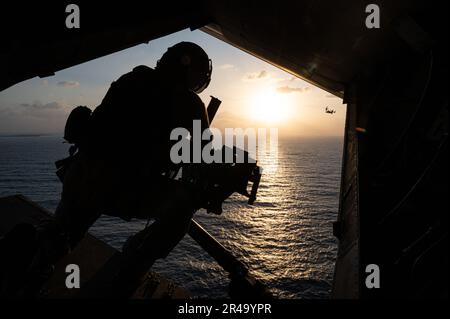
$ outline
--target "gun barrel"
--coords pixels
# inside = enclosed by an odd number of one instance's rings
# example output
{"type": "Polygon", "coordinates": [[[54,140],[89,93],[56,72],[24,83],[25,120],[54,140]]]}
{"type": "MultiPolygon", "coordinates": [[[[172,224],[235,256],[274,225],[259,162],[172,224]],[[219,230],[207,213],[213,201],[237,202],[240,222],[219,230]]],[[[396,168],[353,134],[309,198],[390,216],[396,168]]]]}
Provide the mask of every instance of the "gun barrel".
{"type": "Polygon", "coordinates": [[[250,179],[253,183],[250,195],[248,200],[248,204],[253,205],[256,199],[256,196],[260,182],[262,174],[262,170],[261,168],[257,166],[254,171],[250,179]]]}

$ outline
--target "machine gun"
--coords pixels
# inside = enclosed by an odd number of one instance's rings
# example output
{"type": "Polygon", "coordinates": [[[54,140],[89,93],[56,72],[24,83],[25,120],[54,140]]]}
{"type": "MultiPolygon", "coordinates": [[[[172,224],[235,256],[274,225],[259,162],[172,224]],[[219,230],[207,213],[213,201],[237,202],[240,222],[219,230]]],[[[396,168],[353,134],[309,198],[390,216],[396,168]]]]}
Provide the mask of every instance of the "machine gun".
{"type": "MultiPolygon", "coordinates": [[[[244,159],[243,164],[238,163],[233,166],[233,172],[241,178],[236,178],[235,189],[236,192],[245,196],[249,198],[248,200],[248,204],[253,205],[256,199],[256,196],[262,174],[262,168],[256,165],[256,160],[254,163],[250,163],[248,160],[250,156],[248,152],[243,150],[238,150],[243,153],[244,159]],[[247,186],[249,182],[253,182],[250,194],[247,190],[247,186]]],[[[207,110],[209,121],[211,123],[215,116],[221,103],[221,101],[215,97],[211,96],[210,95],[211,99],[208,105],[207,110]]],[[[237,147],[233,147],[232,153],[234,158],[236,157],[235,155],[238,151],[237,147]]],[[[224,146],[222,150],[222,154],[226,153],[228,147],[224,146]]],[[[218,172],[223,174],[224,172],[219,169],[218,172]]]]}
{"type": "Polygon", "coordinates": [[[206,208],[208,213],[222,214],[222,210],[221,205],[231,194],[236,193],[240,194],[248,198],[248,204],[252,205],[255,201],[257,192],[261,178],[262,173],[262,169],[253,161],[246,160],[242,163],[236,161],[237,154],[242,155],[246,158],[250,158],[248,152],[240,150],[235,147],[231,148],[227,146],[223,146],[220,152],[224,154],[228,152],[232,154],[235,160],[231,163],[216,163],[206,164],[203,168],[203,176],[205,176],[205,197],[207,201],[206,208]]]}
{"type": "MultiPolygon", "coordinates": [[[[262,174],[262,169],[257,164],[256,160],[252,158],[248,152],[233,146],[224,145],[221,149],[211,149],[215,154],[220,156],[221,160],[219,163],[183,164],[168,172],[166,176],[173,179],[180,179],[189,184],[193,185],[201,196],[203,202],[201,207],[207,209],[208,213],[222,214],[222,210],[221,205],[231,194],[236,193],[240,194],[248,198],[248,204],[252,205],[255,201],[262,174]]],[[[212,97],[207,109],[209,121],[212,121],[221,103],[219,99],[212,97]]]]}

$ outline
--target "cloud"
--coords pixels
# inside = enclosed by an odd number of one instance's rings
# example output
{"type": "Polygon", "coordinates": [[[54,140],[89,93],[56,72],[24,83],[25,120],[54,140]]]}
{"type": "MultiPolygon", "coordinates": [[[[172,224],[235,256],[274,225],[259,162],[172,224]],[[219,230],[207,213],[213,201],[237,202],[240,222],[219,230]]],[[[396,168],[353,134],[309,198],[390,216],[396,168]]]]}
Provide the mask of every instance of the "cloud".
{"type": "Polygon", "coordinates": [[[38,133],[61,132],[63,129],[69,112],[71,108],[61,102],[57,102],[43,103],[39,101],[37,101],[30,103],[25,103],[0,106],[0,134],[18,133],[38,133]]]}
{"type": "Polygon", "coordinates": [[[29,117],[46,118],[51,119],[65,117],[68,112],[68,108],[63,104],[59,102],[41,103],[40,101],[36,101],[32,103],[22,103],[13,108],[9,108],[12,112],[11,115],[22,117],[29,117]]]}
{"type": "Polygon", "coordinates": [[[220,66],[217,68],[223,70],[231,69],[235,68],[235,66],[231,64],[224,64],[220,66]]]}
{"type": "Polygon", "coordinates": [[[253,81],[258,81],[262,80],[272,82],[270,83],[284,82],[288,82],[292,81],[291,78],[281,77],[276,75],[276,73],[269,72],[265,70],[260,70],[262,71],[246,73],[243,77],[242,80],[246,82],[253,81]]]}
{"type": "Polygon", "coordinates": [[[339,98],[339,97],[332,94],[329,94],[325,96],[328,98],[339,98]]]}
{"type": "Polygon", "coordinates": [[[308,87],[294,87],[286,86],[282,86],[277,88],[277,92],[285,94],[294,93],[301,93],[309,91],[311,89],[308,87]]]}
{"type": "Polygon", "coordinates": [[[259,71],[261,72],[257,72],[249,73],[245,74],[244,79],[244,80],[249,81],[258,80],[262,79],[267,78],[269,77],[269,73],[267,71],[263,70],[259,71]]]}
{"type": "Polygon", "coordinates": [[[58,102],[53,102],[45,104],[40,103],[42,102],[36,101],[30,104],[28,103],[23,103],[19,105],[24,108],[39,110],[54,109],[61,109],[65,107],[60,103],[58,102]]]}
{"type": "Polygon", "coordinates": [[[59,81],[57,84],[58,86],[63,87],[76,87],[80,85],[80,83],[76,81],[59,81]]]}

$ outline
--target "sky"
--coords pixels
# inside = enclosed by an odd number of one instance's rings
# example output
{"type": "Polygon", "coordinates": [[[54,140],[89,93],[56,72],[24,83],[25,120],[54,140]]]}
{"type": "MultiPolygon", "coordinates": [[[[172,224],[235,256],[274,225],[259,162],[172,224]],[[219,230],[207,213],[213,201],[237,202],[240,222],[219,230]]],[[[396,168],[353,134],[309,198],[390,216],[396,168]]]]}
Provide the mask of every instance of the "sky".
{"type": "Polygon", "coordinates": [[[340,98],[336,97],[257,58],[200,31],[183,30],[179,32],[106,56],[57,72],[54,76],[27,80],[0,92],[0,135],[31,134],[61,134],[70,110],[79,105],[85,105],[93,109],[100,103],[112,82],[138,65],[146,65],[153,67],[167,48],[181,41],[189,41],[199,44],[207,53],[213,62],[213,72],[210,86],[199,95],[207,106],[211,94],[223,101],[212,126],[220,128],[278,128],[278,136],[340,136],[344,135],[345,106],[340,98]],[[325,113],[325,107],[336,109],[336,114],[325,113]]]}

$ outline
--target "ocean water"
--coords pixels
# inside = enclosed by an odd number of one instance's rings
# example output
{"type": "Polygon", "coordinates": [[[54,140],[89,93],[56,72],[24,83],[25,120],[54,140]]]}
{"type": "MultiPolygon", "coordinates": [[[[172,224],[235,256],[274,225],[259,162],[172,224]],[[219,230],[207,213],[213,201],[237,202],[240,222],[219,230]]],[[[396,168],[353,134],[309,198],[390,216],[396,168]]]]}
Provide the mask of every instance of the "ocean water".
{"type": "MultiPolygon", "coordinates": [[[[236,256],[247,265],[256,276],[269,286],[278,298],[328,298],[331,287],[338,243],[332,234],[332,223],[337,216],[343,138],[298,138],[279,141],[277,158],[270,156],[260,159],[260,164],[265,169],[254,207],[247,205],[245,198],[235,194],[224,203],[224,213],[220,216],[210,215],[200,210],[194,218],[236,256]]],[[[54,136],[33,136],[29,137],[0,137],[0,196],[23,194],[52,212],[57,205],[62,186],[55,174],[54,161],[66,157],[68,145],[62,143],[62,138],[54,136]]],[[[225,271],[187,235],[166,259],[158,261],[154,266],[154,270],[165,275],[178,284],[187,288],[196,296],[213,298],[226,297],[229,280],[225,271]]],[[[127,237],[144,228],[147,221],[125,222],[113,217],[102,216],[89,231],[120,250],[127,237]]]]}

